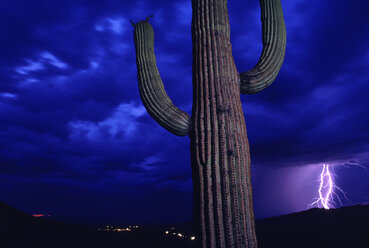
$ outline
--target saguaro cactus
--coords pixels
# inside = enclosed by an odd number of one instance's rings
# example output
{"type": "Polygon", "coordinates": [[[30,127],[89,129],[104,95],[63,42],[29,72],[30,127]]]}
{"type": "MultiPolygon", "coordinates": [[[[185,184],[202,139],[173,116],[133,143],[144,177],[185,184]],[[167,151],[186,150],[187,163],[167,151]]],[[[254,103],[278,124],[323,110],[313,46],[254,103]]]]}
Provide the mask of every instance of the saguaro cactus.
{"type": "Polygon", "coordinates": [[[172,102],[166,93],[157,68],[154,50],[154,33],[148,19],[134,24],[134,38],[136,49],[139,88],[142,101],[148,112],[159,124],[169,131],[179,136],[189,135],[191,142],[191,154],[193,177],[194,199],[194,215],[198,224],[202,247],[257,247],[255,231],[251,182],[249,146],[240,98],[240,94],[255,94],[266,88],[273,82],[281,67],[284,58],[286,42],[286,32],[280,0],[260,0],[261,10],[263,50],[259,60],[255,67],[249,71],[238,73],[232,55],[229,20],[226,0],[192,0],[193,15],[192,20],[193,62],[193,105],[191,117],[185,112],[174,106],[172,102]]]}

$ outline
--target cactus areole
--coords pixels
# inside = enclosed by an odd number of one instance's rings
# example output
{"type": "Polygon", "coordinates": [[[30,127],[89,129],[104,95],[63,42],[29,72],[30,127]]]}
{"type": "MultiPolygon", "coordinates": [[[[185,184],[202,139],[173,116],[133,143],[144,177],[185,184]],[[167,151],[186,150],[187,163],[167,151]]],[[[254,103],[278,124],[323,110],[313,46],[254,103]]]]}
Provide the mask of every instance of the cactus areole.
{"type": "Polygon", "coordinates": [[[208,247],[248,247],[257,247],[253,206],[249,147],[243,111],[239,94],[255,94],[268,87],[275,79],[283,62],[286,43],[286,32],[280,0],[260,0],[261,12],[263,49],[259,61],[251,70],[241,73],[237,70],[232,54],[229,20],[226,0],[192,0],[193,80],[193,104],[191,116],[174,105],[166,93],[157,67],[154,51],[154,33],[148,18],[133,25],[140,96],[150,116],[166,129],[176,135],[183,136],[189,135],[191,143],[191,156],[194,198],[194,215],[203,248],[208,247]]]}

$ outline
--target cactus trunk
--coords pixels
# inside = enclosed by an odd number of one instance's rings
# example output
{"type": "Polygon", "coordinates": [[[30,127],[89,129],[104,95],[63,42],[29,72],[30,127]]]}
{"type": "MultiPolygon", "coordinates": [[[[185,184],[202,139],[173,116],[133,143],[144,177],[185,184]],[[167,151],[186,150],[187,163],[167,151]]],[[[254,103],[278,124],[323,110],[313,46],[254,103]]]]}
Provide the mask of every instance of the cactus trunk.
{"type": "Polygon", "coordinates": [[[192,2],[194,11],[192,21],[193,59],[193,101],[192,120],[193,130],[190,134],[194,193],[194,209],[202,239],[202,247],[257,247],[254,223],[251,182],[249,149],[243,112],[240,99],[239,75],[233,59],[230,37],[228,14],[225,1],[196,0],[192,2]]]}

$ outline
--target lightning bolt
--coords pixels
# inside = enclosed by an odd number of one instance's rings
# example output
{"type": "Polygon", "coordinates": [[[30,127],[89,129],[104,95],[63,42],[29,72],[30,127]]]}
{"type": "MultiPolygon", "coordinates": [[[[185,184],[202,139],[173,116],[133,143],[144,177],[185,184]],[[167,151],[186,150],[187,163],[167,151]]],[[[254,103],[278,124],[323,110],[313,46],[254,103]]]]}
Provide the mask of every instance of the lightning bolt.
{"type": "Polygon", "coordinates": [[[346,199],[347,199],[346,194],[342,189],[335,185],[334,180],[333,174],[330,170],[330,166],[327,164],[323,164],[323,167],[320,176],[319,181],[319,185],[318,194],[319,196],[317,200],[313,202],[310,206],[314,206],[315,205],[319,207],[320,208],[322,207],[326,209],[335,208],[337,204],[334,200],[335,197],[339,202],[342,207],[342,203],[340,198],[336,191],[338,191],[343,194],[346,199]]]}
{"type": "MultiPolygon", "coordinates": [[[[352,202],[348,198],[346,193],[339,187],[335,184],[334,180],[335,174],[331,172],[330,168],[331,168],[329,164],[323,164],[323,167],[319,179],[318,198],[314,202],[310,204],[310,207],[316,206],[319,208],[324,207],[322,208],[328,209],[335,208],[339,205],[339,206],[343,206],[340,195],[344,197],[348,201],[352,204],[352,202]],[[336,203],[335,199],[340,203],[338,204],[336,203]]],[[[349,168],[353,166],[356,166],[361,168],[368,172],[367,166],[354,162],[345,162],[340,165],[349,168]]]]}
{"type": "Polygon", "coordinates": [[[321,173],[320,176],[320,182],[318,191],[319,195],[319,198],[314,202],[310,205],[318,205],[318,207],[322,206],[326,209],[329,209],[335,206],[332,204],[333,200],[332,197],[333,199],[334,184],[331,173],[329,169],[329,165],[327,164],[323,164],[323,168],[321,173]]]}

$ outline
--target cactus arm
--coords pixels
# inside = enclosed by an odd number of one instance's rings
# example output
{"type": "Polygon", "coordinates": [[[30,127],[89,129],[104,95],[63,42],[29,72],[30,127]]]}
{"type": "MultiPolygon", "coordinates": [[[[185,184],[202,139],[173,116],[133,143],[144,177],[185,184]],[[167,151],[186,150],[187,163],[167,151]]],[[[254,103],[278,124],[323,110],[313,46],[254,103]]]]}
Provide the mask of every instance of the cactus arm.
{"type": "Polygon", "coordinates": [[[172,133],[179,136],[184,136],[188,134],[190,125],[190,118],[188,114],[174,105],[166,92],[158,70],[156,64],[156,59],[154,51],[154,32],[152,27],[147,18],[146,21],[142,21],[136,24],[133,24],[134,28],[134,41],[136,49],[136,59],[139,88],[141,99],[147,111],[153,119],[157,121],[160,125],[172,133]]]}
{"type": "Polygon", "coordinates": [[[269,86],[275,79],[282,65],[285,56],[286,40],[286,30],[283,15],[283,11],[281,5],[280,0],[260,0],[261,10],[262,32],[262,36],[263,48],[262,53],[258,62],[253,69],[242,73],[240,73],[240,90],[242,94],[256,94],[269,86]]]}

